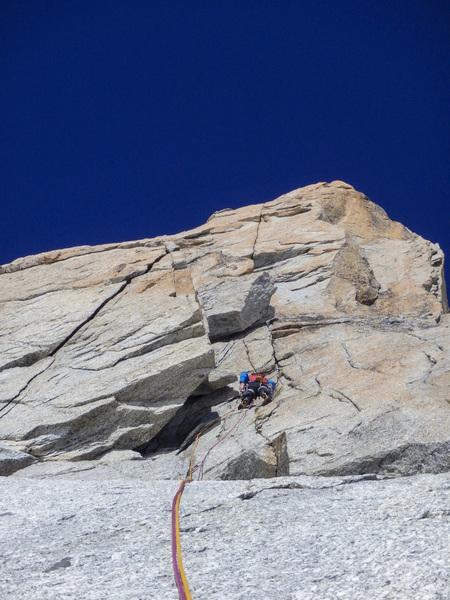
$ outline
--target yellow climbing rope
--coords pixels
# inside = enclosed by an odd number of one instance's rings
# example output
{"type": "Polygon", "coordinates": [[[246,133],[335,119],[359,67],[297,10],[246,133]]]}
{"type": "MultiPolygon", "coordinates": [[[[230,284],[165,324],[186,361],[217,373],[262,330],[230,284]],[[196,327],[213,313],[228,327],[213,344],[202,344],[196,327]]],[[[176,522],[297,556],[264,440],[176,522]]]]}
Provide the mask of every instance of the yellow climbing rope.
{"type": "MultiPolygon", "coordinates": [[[[181,483],[172,503],[172,557],[175,580],[177,585],[180,600],[192,600],[192,598],[184,569],[182,558],[180,534],[179,513],[179,509],[182,492],[186,484],[191,482],[194,469],[194,459],[196,447],[200,436],[215,423],[226,418],[229,415],[237,410],[237,407],[228,411],[222,416],[215,419],[209,423],[196,435],[191,454],[190,465],[188,475],[181,483]]],[[[234,430],[244,418],[247,411],[247,409],[240,420],[215,444],[209,449],[201,463],[199,478],[201,477],[204,462],[210,451],[234,430]]]]}
{"type": "Polygon", "coordinates": [[[179,593],[180,600],[192,600],[188,583],[185,573],[182,560],[180,535],[179,526],[179,506],[182,492],[185,484],[192,480],[189,478],[183,480],[176,495],[174,503],[173,514],[173,520],[175,520],[176,546],[176,558],[177,566],[174,562],[174,567],[175,577],[179,593]],[[176,568],[179,573],[175,572],[176,568]]]}

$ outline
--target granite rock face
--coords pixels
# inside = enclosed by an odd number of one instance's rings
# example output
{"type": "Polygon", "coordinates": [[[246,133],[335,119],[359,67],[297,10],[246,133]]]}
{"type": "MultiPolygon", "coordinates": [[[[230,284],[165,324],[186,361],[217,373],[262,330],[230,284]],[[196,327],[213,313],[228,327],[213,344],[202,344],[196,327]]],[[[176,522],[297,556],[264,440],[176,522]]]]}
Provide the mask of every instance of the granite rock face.
{"type": "Polygon", "coordinates": [[[204,478],[243,479],[292,475],[412,474],[450,469],[450,328],[441,249],[389,219],[383,210],[347,184],[338,181],[301,188],[265,204],[222,210],[197,229],[175,235],[121,244],[75,248],[19,259],[0,268],[0,436],[5,459],[0,454],[0,474],[11,474],[7,452],[23,453],[44,469],[48,461],[84,461],[107,460],[108,452],[139,450],[151,465],[154,478],[182,478],[190,461],[190,448],[177,452],[193,430],[220,415],[228,415],[202,435],[197,450],[199,457],[226,435],[204,463],[204,478]],[[278,382],[272,403],[246,412],[229,410],[237,407],[237,377],[242,370],[263,371],[278,382]]]}
{"type": "MultiPolygon", "coordinates": [[[[194,482],[187,486],[181,502],[181,542],[184,566],[192,597],[199,600],[246,600],[256,595],[269,600],[324,600],[328,598],[347,600],[443,600],[448,598],[448,540],[450,532],[450,479],[447,473],[378,480],[375,476],[329,477],[284,477],[274,480],[194,482]]],[[[113,471],[107,465],[88,470],[81,462],[71,464],[65,475],[47,479],[25,476],[27,469],[8,479],[0,479],[0,553],[2,557],[1,597],[16,600],[68,598],[94,600],[134,600],[141,598],[172,600],[178,597],[171,565],[171,503],[179,482],[152,480],[148,461],[143,460],[117,464],[113,471]]]]}

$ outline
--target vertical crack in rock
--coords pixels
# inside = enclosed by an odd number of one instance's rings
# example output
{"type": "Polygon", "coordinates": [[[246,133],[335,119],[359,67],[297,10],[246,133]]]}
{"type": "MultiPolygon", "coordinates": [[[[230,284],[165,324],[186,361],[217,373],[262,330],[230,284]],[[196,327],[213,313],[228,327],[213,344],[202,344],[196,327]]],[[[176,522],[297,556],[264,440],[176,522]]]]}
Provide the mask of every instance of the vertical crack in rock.
{"type": "Polygon", "coordinates": [[[287,385],[292,388],[295,388],[293,381],[283,370],[278,359],[276,350],[274,342],[273,332],[270,323],[267,323],[268,334],[269,338],[269,342],[272,348],[272,353],[275,370],[275,380],[276,386],[274,396],[278,392],[281,384],[282,384],[281,380],[282,378],[287,381],[287,385]]]}
{"type": "MultiPolygon", "coordinates": [[[[270,413],[263,418],[263,420],[255,420],[255,431],[265,439],[267,443],[267,450],[269,450],[273,458],[274,468],[273,476],[276,477],[288,476],[290,474],[289,457],[287,450],[287,438],[285,430],[272,439],[271,439],[262,432],[263,423],[269,419],[272,413],[270,413]]],[[[269,459],[268,464],[271,463],[269,459]]]]}
{"type": "Polygon", "coordinates": [[[276,477],[289,476],[289,456],[287,450],[287,443],[286,432],[284,431],[277,436],[277,437],[273,439],[271,443],[274,450],[276,461],[276,477]]]}
{"type": "Polygon", "coordinates": [[[210,339],[210,335],[208,319],[205,311],[202,304],[201,299],[197,290],[195,290],[195,295],[194,293],[195,300],[199,308],[202,321],[206,336],[210,339]]]}
{"type": "Polygon", "coordinates": [[[259,231],[262,220],[262,215],[265,205],[263,204],[260,211],[259,216],[253,247],[253,251],[252,252],[251,257],[250,257],[254,264],[254,269],[255,267],[255,261],[254,257],[255,253],[256,245],[258,241],[259,231]]]}
{"type": "Polygon", "coordinates": [[[121,294],[133,279],[137,278],[149,273],[155,264],[159,262],[167,254],[163,254],[152,263],[148,265],[146,269],[143,273],[132,275],[126,278],[122,286],[109,297],[104,300],[93,312],[93,313],[81,323],[48,355],[53,356],[75,336],[85,325],[93,320],[105,306],[121,294]]]}
{"type": "Polygon", "coordinates": [[[279,364],[276,354],[272,332],[272,330],[269,324],[266,325],[268,331],[269,341],[271,345],[274,364],[275,365],[276,379],[278,380],[280,376],[280,371],[282,374],[282,370],[279,364]]]}
{"type": "Polygon", "coordinates": [[[173,243],[170,242],[165,245],[166,252],[170,255],[172,266],[172,276],[173,286],[175,297],[177,296],[176,274],[175,273],[175,261],[173,255],[173,251],[177,250],[176,244],[172,242],[173,243]]]}
{"type": "Polygon", "coordinates": [[[172,264],[171,268],[173,281],[174,297],[182,295],[195,295],[196,290],[193,282],[191,269],[189,268],[187,259],[183,251],[178,244],[173,241],[168,241],[165,246],[167,253],[170,257],[172,264]]]}
{"type": "Polygon", "coordinates": [[[344,351],[346,359],[347,362],[350,367],[354,369],[356,369],[359,367],[356,367],[352,360],[351,354],[347,348],[344,343],[341,343],[341,346],[344,351]]]}
{"type": "Polygon", "coordinates": [[[315,381],[318,387],[317,394],[316,392],[315,396],[319,396],[322,392],[322,385],[320,380],[319,379],[318,375],[316,374],[314,378],[315,381]]]}
{"type": "Polygon", "coordinates": [[[233,350],[237,342],[233,339],[228,342],[224,350],[221,355],[217,358],[217,353],[215,354],[216,358],[216,367],[218,367],[226,358],[233,350]]]}
{"type": "Polygon", "coordinates": [[[131,278],[127,278],[127,279],[119,289],[106,299],[83,321],[58,345],[56,347],[52,352],[50,352],[49,356],[53,356],[75,336],[78,332],[82,328],[88,323],[92,321],[103,308],[112,300],[122,293],[123,291],[131,281],[131,278]]]}
{"type": "Polygon", "coordinates": [[[445,277],[444,266],[445,261],[443,253],[438,244],[432,244],[431,247],[432,247],[430,261],[431,265],[437,272],[433,275],[423,285],[423,287],[432,293],[441,304],[443,314],[449,314],[449,309],[448,298],[447,294],[445,277]]]}
{"type": "Polygon", "coordinates": [[[53,364],[54,360],[53,358],[43,369],[31,377],[28,381],[13,398],[9,399],[0,409],[0,419],[7,415],[12,411],[14,407],[18,405],[20,401],[20,397],[22,394],[32,382],[49,368],[53,364]],[[5,411],[12,403],[12,406],[5,413],[5,411]]]}
{"type": "Polygon", "coordinates": [[[248,360],[251,366],[253,372],[256,372],[256,369],[251,359],[249,350],[248,345],[246,342],[245,338],[243,338],[243,344],[245,348],[248,360]]]}

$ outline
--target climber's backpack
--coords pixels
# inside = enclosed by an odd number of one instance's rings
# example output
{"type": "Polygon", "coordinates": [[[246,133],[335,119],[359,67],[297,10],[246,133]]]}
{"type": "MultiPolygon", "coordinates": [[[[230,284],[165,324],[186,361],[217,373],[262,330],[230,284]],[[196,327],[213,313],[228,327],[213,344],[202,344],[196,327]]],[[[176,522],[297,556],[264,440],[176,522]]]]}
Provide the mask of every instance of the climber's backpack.
{"type": "Polygon", "coordinates": [[[261,374],[254,374],[249,376],[249,382],[259,382],[263,384],[268,384],[268,380],[261,374]]]}

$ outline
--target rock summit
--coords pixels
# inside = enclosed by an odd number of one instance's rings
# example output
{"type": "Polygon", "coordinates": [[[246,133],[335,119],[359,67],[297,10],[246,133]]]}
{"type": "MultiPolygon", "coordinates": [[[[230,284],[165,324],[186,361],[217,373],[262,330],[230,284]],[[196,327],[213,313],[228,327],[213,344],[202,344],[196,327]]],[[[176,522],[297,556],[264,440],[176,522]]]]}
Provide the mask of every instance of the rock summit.
{"type": "MultiPolygon", "coordinates": [[[[389,218],[382,209],[345,182],[336,181],[303,187],[264,204],[218,211],[201,227],[175,235],[94,247],[84,246],[26,257],[0,267],[0,474],[70,471],[80,460],[94,468],[130,459],[141,460],[148,477],[172,479],[183,477],[190,462],[190,449],[179,451],[196,427],[228,412],[238,403],[238,376],[242,370],[262,372],[277,382],[272,403],[247,411],[241,424],[219,446],[204,465],[204,479],[244,479],[310,475],[343,476],[371,473],[398,475],[445,472],[450,466],[450,326],[443,270],[444,257],[438,245],[425,240],[389,218]]],[[[203,454],[242,417],[235,410],[201,437],[197,452],[203,454]]]]}

